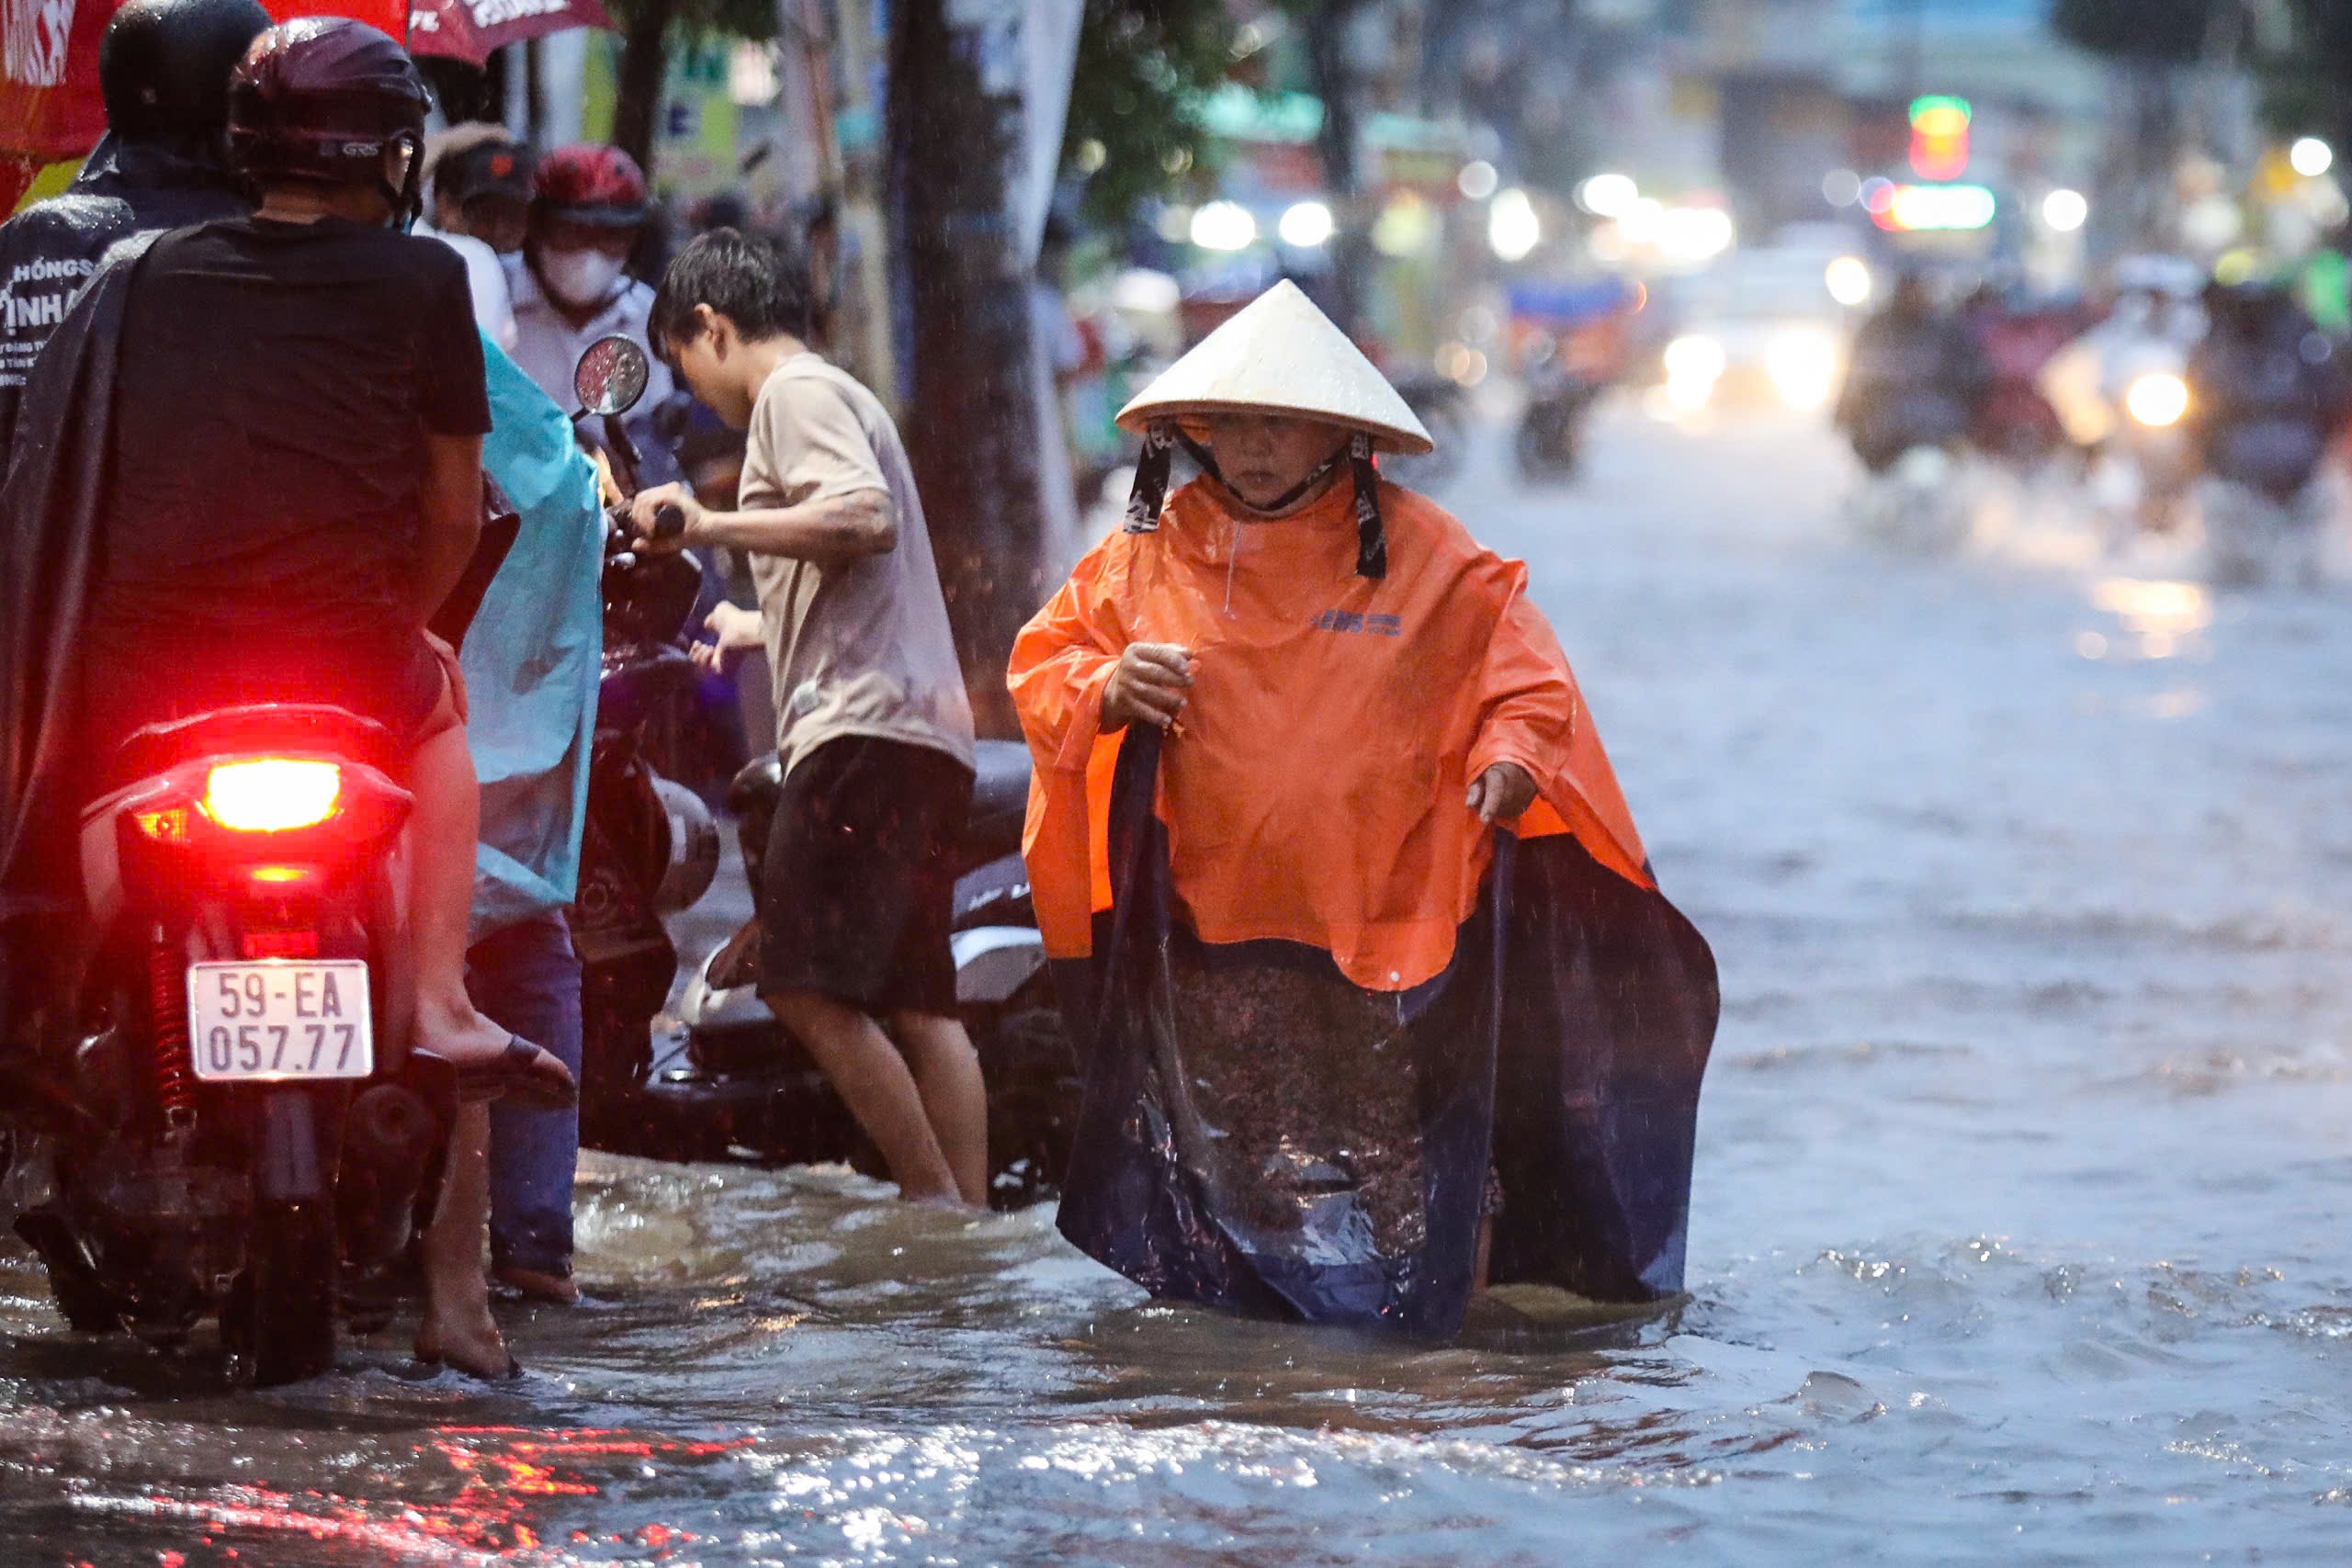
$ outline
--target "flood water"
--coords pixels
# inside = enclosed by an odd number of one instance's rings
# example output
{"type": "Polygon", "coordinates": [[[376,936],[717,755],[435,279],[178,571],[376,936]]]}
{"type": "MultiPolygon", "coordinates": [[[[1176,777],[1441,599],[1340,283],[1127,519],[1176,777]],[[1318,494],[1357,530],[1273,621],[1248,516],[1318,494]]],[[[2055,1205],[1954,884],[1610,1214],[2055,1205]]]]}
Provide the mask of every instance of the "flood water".
{"type": "Polygon", "coordinates": [[[1726,1008],[1702,1114],[1687,1303],[1634,1323],[1422,1349],[1160,1307],[1060,1243],[1046,1210],[971,1221],[902,1209],[845,1174],[666,1168],[591,1157],[581,1194],[582,1271],[603,1307],[514,1317],[527,1379],[498,1391],[410,1365],[395,1335],[351,1350],[336,1377],[264,1395],[228,1395],[209,1369],[64,1333],[21,1256],[0,1265],[0,1562],[10,1564],[845,1563],[1209,1565],[1631,1562],[1650,1551],[1698,1564],[2330,1562],[2352,1548],[2352,592],[2211,593],[2171,574],[2090,559],[2063,527],[2014,537],[1960,563],[1889,558],[1839,531],[1847,469],[1824,436],[1781,425],[1679,434],[1625,413],[1604,423],[1577,489],[1532,495],[1476,473],[1452,497],[1490,542],[1528,558],[1613,751],[1665,886],[1716,945],[1726,1008]]]}

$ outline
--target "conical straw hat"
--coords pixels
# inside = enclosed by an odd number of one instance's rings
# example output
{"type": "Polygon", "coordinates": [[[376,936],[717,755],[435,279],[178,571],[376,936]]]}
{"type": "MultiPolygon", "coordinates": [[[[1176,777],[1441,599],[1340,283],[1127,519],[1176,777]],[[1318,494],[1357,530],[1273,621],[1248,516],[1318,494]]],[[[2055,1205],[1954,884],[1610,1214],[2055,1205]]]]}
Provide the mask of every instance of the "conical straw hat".
{"type": "Polygon", "coordinates": [[[1122,428],[1139,434],[1155,420],[1218,412],[1261,412],[1306,417],[1367,433],[1380,450],[1408,455],[1429,454],[1435,445],[1419,420],[1384,376],[1295,285],[1286,279],[1274,286],[1208,335],[1124,408],[1116,418],[1122,428]]]}

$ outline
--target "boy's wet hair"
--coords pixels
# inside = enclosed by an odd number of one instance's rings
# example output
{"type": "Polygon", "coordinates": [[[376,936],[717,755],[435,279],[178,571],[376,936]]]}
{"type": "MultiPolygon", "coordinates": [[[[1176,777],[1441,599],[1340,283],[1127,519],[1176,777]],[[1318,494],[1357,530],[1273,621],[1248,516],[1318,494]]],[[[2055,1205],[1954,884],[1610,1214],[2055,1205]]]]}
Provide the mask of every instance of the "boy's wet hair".
{"type": "Polygon", "coordinates": [[[813,327],[813,292],[806,265],[798,255],[763,239],[723,226],[698,236],[672,261],[665,272],[649,316],[649,337],[666,358],[701,334],[695,310],[703,304],[729,319],[747,340],[759,341],[786,334],[806,339],[813,327]]]}

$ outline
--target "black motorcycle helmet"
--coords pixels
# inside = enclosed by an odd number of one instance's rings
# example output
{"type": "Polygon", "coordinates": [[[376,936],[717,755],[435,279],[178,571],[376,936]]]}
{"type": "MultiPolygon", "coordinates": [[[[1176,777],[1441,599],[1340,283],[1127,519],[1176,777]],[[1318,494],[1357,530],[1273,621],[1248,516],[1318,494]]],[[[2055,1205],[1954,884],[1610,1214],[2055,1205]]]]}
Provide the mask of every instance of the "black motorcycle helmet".
{"type": "Polygon", "coordinates": [[[232,162],[238,173],[260,184],[288,180],[379,186],[404,227],[421,210],[424,131],[430,98],[423,77],[404,48],[373,27],[345,17],[303,17],[270,28],[256,38],[229,81],[228,139],[232,162]],[[404,182],[396,188],[384,176],[384,152],[403,144],[411,151],[404,182]]]}
{"type": "Polygon", "coordinates": [[[229,77],[255,38],[271,26],[271,17],[255,0],[131,0],[114,14],[102,34],[98,62],[100,91],[109,128],[123,140],[216,143],[228,120],[229,77]]]}

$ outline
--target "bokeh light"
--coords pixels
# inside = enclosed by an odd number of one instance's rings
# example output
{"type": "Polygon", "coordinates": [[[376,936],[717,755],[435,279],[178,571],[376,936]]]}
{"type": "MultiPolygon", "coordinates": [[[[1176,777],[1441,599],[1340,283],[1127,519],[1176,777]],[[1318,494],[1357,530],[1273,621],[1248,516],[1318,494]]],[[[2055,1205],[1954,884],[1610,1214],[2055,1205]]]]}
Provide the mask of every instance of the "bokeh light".
{"type": "Polygon", "coordinates": [[[1193,244],[1204,250],[1229,253],[1247,249],[1259,237],[1256,220],[1248,209],[1229,199],[1208,202],[1192,215],[1188,235],[1193,244]]]}
{"type": "Polygon", "coordinates": [[[1638,187],[1630,176],[1613,172],[1592,175],[1577,186],[1576,200],[1585,210],[1601,218],[1620,218],[1634,208],[1640,198],[1638,187]]]}
{"type": "Polygon", "coordinates": [[[1514,187],[1498,194],[1489,211],[1488,240],[1498,257],[1506,262],[1518,262],[1532,253],[1542,242],[1542,222],[1527,192],[1514,187]]]}
{"type": "Polygon", "coordinates": [[[1869,265],[1860,257],[1847,255],[1838,257],[1829,263],[1825,270],[1824,280],[1828,292],[1837,303],[1850,308],[1862,306],[1870,300],[1874,289],[1874,282],[1869,265]]]}
{"type": "Polygon", "coordinates": [[[1296,203],[1286,209],[1280,220],[1277,231],[1283,243],[1295,249],[1312,249],[1326,244],[1335,231],[1334,216],[1329,207],[1319,201],[1307,200],[1296,203]]]}
{"type": "Polygon", "coordinates": [[[2074,189],[2062,187],[2049,191],[2041,205],[2042,219],[2049,228],[2059,232],[2072,232],[2083,227],[2088,217],[2088,202],[2082,193],[2074,189]]]}

